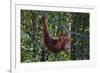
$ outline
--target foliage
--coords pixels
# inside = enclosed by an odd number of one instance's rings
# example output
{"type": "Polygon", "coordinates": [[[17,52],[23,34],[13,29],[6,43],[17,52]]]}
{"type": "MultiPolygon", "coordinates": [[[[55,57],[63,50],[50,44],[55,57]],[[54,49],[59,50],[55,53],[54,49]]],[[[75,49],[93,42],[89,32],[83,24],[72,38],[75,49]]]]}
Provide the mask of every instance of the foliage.
{"type": "Polygon", "coordinates": [[[72,50],[73,50],[71,55],[71,59],[74,60],[85,60],[89,59],[89,47],[90,49],[89,44],[89,13],[72,13],[72,21],[73,19],[72,24],[71,30],[78,33],[82,34],[83,38],[85,34],[86,35],[88,36],[88,39],[85,38],[85,39],[78,36],[73,36],[73,34],[71,38],[73,38],[72,44],[76,44],[73,48],[72,46],[72,50]],[[75,42],[79,41],[78,42],[78,43],[75,42]]]}

